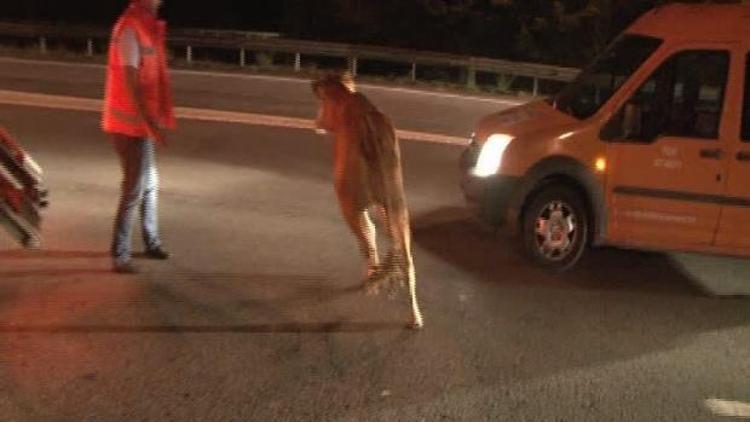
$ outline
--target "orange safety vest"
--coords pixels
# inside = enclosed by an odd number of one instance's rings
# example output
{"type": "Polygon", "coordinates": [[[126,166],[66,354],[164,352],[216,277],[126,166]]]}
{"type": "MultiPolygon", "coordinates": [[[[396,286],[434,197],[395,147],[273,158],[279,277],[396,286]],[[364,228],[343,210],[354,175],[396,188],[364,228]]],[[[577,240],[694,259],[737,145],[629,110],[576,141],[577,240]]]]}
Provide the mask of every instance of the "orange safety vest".
{"type": "Polygon", "coordinates": [[[136,107],[127,90],[123,63],[118,42],[124,29],[129,27],[134,30],[140,48],[141,60],[138,70],[138,82],[148,116],[164,128],[174,129],[176,125],[173,109],[171,89],[167,72],[166,55],[166,23],[158,19],[144,7],[134,2],[126,10],[114,26],[109,48],[109,55],[102,122],[104,132],[142,138],[150,137],[146,123],[141,119],[136,107]]]}

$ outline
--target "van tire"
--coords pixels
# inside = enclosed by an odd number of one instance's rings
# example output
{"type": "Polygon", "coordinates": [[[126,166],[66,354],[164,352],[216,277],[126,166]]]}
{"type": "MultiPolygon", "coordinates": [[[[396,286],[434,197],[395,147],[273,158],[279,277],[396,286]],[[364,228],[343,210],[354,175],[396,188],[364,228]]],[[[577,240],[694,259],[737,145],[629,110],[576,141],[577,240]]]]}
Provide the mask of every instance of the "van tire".
{"type": "Polygon", "coordinates": [[[521,240],[525,254],[537,265],[549,270],[560,272],[570,269],[581,259],[589,243],[590,229],[590,219],[585,200],[579,192],[565,184],[555,183],[542,188],[530,197],[524,208],[519,227],[521,240]]]}

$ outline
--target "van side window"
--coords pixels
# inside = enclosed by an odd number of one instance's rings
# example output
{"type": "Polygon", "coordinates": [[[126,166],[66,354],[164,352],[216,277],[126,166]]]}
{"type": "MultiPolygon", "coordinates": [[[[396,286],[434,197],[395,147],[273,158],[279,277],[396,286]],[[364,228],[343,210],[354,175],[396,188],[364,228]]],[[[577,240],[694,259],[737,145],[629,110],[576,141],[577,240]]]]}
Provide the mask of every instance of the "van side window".
{"type": "Polygon", "coordinates": [[[746,56],[745,77],[744,98],[743,102],[742,129],[741,135],[744,142],[750,142],[750,53],[746,56]]]}
{"type": "Polygon", "coordinates": [[[691,138],[714,139],[718,137],[728,72],[729,55],[728,51],[710,51],[697,50],[681,52],[671,57],[659,67],[628,101],[622,113],[624,138],[636,142],[650,142],[659,135],[691,138]]]}

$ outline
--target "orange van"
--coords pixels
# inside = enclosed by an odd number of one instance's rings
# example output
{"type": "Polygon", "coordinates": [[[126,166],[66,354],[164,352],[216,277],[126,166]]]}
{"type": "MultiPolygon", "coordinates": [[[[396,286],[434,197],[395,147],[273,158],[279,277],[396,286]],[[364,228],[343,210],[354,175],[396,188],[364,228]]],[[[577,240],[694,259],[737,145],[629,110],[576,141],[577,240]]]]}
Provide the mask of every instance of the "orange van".
{"type": "Polygon", "coordinates": [[[517,235],[524,249],[539,265],[558,270],[568,269],[580,259],[589,245],[608,245],[638,249],[694,252],[750,257],[750,5],[696,5],[677,4],[660,7],[645,14],[615,40],[590,66],[552,98],[527,104],[484,117],[478,122],[470,145],[461,157],[463,192],[483,222],[517,235]]]}

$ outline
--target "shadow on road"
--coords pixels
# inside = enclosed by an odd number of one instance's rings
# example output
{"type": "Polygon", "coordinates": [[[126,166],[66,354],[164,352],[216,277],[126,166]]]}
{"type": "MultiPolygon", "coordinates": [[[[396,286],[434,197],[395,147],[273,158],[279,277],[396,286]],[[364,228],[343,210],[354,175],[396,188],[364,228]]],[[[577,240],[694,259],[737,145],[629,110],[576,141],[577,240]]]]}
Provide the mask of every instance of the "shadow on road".
{"type": "MultiPolygon", "coordinates": [[[[458,306],[452,317],[435,323],[453,324],[457,316],[462,317],[460,328],[468,338],[482,341],[457,343],[460,356],[486,356],[482,366],[472,376],[480,385],[501,386],[510,381],[538,379],[561,373],[579,375],[585,370],[629,361],[637,357],[692,348],[703,351],[712,344],[704,338],[707,333],[723,332],[750,324],[750,308],[745,300],[719,300],[706,296],[665,255],[610,249],[593,250],[573,271],[557,274],[536,268],[517,252],[517,245],[481,230],[463,208],[443,208],[414,217],[414,241],[424,250],[450,265],[440,271],[460,270],[455,274],[444,277],[436,287],[443,296],[464,294],[465,306],[458,306]],[[507,374],[505,381],[499,380],[497,374],[507,374]]],[[[691,363],[680,361],[687,369],[691,363]]]]}
{"type": "Polygon", "coordinates": [[[700,295],[701,291],[690,278],[676,268],[668,257],[660,254],[604,248],[590,250],[576,268],[566,273],[553,273],[535,267],[523,257],[514,241],[482,230],[463,208],[445,208],[414,218],[414,239],[419,245],[447,262],[477,275],[479,280],[496,283],[534,285],[551,284],[557,287],[593,290],[614,290],[696,296],[700,295]]]}
{"type": "Polygon", "coordinates": [[[49,278],[62,278],[74,276],[99,276],[112,273],[108,261],[103,265],[89,266],[81,266],[81,261],[77,261],[72,266],[58,265],[67,261],[81,260],[97,260],[109,258],[110,254],[105,251],[77,250],[47,250],[43,249],[37,250],[12,249],[0,251],[0,262],[5,260],[18,262],[26,261],[29,266],[35,260],[33,267],[3,271],[3,267],[0,264],[0,280],[15,278],[42,277],[49,278]]]}
{"type": "MultiPolygon", "coordinates": [[[[15,272],[20,276],[49,276],[56,280],[51,286],[34,285],[28,289],[23,282],[7,284],[5,293],[7,300],[1,302],[3,315],[0,319],[0,334],[24,333],[43,334],[107,334],[148,333],[220,334],[346,333],[367,333],[408,329],[404,321],[379,321],[376,315],[373,321],[351,321],[325,312],[337,299],[361,292],[361,285],[335,286],[328,278],[311,275],[209,272],[172,268],[172,271],[148,272],[123,276],[107,271],[72,269],[54,269],[15,272]],[[98,272],[109,275],[84,278],[78,276],[98,272]],[[190,322],[181,323],[179,318],[189,314],[190,322]],[[133,315],[135,319],[122,319],[121,315],[133,315]],[[147,316],[163,323],[143,320],[147,316]],[[102,315],[116,318],[102,320],[102,315]]],[[[13,274],[0,272],[0,279],[13,274]]]]}
{"type": "Polygon", "coordinates": [[[0,333],[66,334],[75,333],[95,334],[100,333],[108,334],[127,333],[165,333],[194,334],[257,333],[261,334],[270,333],[360,333],[396,330],[402,330],[409,327],[405,324],[393,322],[345,322],[335,321],[329,322],[262,324],[232,325],[145,325],[141,326],[109,325],[22,325],[0,324],[0,333]]]}
{"type": "Polygon", "coordinates": [[[0,259],[12,259],[16,260],[27,259],[68,259],[91,258],[106,258],[110,256],[109,252],[103,251],[66,250],[50,250],[42,249],[40,250],[12,250],[0,251],[0,259]]]}
{"type": "Polygon", "coordinates": [[[0,279],[11,278],[34,277],[49,277],[54,278],[70,276],[97,275],[106,275],[113,274],[111,269],[107,268],[90,268],[57,268],[35,269],[8,271],[0,271],[0,279]]]}

